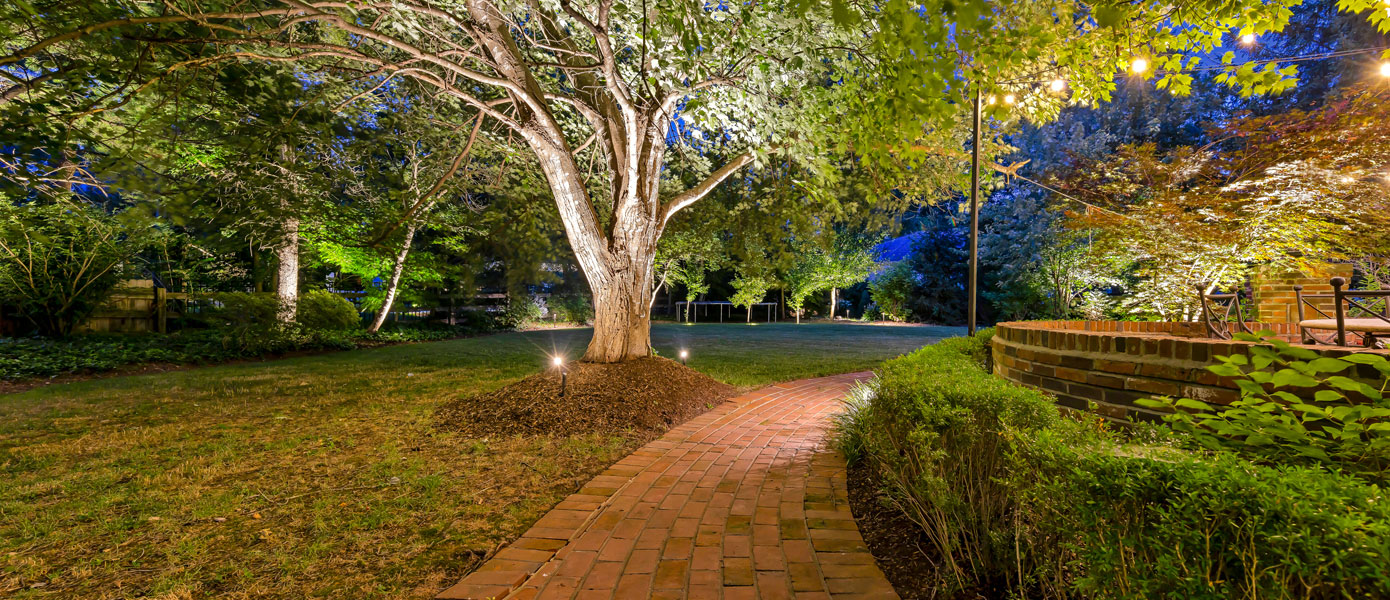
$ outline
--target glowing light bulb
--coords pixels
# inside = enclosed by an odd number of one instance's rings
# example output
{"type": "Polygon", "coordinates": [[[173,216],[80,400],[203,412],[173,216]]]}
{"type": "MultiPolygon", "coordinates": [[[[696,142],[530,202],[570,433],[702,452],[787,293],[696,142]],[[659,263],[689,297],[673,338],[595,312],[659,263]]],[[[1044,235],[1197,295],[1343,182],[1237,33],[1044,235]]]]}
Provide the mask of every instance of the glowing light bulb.
{"type": "Polygon", "coordinates": [[[1248,33],[1241,36],[1240,40],[1242,44],[1249,45],[1254,44],[1256,37],[1253,33],[1248,33]]]}
{"type": "Polygon", "coordinates": [[[1343,176],[1341,180],[1343,184],[1344,183],[1349,184],[1355,182],[1355,178],[1351,176],[1347,175],[1348,176],[1343,176]]]}
{"type": "Polygon", "coordinates": [[[1131,71],[1136,74],[1141,74],[1146,72],[1149,67],[1149,63],[1146,58],[1138,57],[1133,60],[1131,64],[1131,71]]]}
{"type": "Polygon", "coordinates": [[[1056,92],[1062,92],[1065,88],[1066,84],[1064,80],[1060,78],[1056,78],[1050,83],[1050,87],[1051,91],[1056,92]]]}
{"type": "Polygon", "coordinates": [[[1382,62],[1380,66],[1379,71],[1381,75],[1386,77],[1390,77],[1390,61],[1382,62]]]}
{"type": "Polygon", "coordinates": [[[563,357],[559,356],[555,356],[552,360],[554,366],[558,367],[563,365],[563,357]]]}
{"type": "Polygon", "coordinates": [[[1012,94],[1006,94],[1004,97],[1005,104],[1011,105],[1016,102],[1016,97],[1012,94]]]}
{"type": "Polygon", "coordinates": [[[681,350],[679,353],[680,359],[684,359],[688,358],[688,352],[685,350],[681,350]]]}

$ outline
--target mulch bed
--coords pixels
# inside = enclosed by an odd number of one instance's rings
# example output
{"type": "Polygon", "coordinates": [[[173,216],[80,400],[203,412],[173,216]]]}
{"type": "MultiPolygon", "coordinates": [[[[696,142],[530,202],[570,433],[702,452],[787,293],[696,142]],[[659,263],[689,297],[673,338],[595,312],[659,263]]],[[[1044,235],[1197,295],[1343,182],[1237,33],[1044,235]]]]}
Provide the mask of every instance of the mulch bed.
{"type": "Polygon", "coordinates": [[[560,395],[560,375],[557,369],[550,369],[492,392],[457,399],[440,407],[436,414],[441,427],[473,436],[573,434],[591,432],[657,434],[702,413],[736,394],[736,388],[668,359],[652,357],[615,364],[569,364],[564,396],[560,395]]]}
{"type": "Polygon", "coordinates": [[[982,600],[992,598],[1005,598],[1005,594],[979,590],[949,591],[951,586],[945,584],[925,548],[931,547],[919,527],[899,511],[879,501],[871,469],[862,465],[851,465],[847,474],[847,484],[851,508],[866,545],[889,581],[902,600],[982,600]]]}

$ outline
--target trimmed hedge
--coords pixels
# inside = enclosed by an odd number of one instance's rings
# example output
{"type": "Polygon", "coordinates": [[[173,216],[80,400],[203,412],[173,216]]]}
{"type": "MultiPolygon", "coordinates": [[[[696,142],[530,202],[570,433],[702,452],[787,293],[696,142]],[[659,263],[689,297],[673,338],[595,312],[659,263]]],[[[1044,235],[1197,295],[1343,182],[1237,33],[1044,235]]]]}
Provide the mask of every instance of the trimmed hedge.
{"type": "Polygon", "coordinates": [[[884,500],[921,527],[943,584],[958,588],[1008,588],[1013,594],[1081,598],[1390,598],[1390,508],[1382,488],[1320,468],[1261,466],[1226,453],[1192,453],[1173,447],[1171,438],[1140,444],[1109,431],[1089,417],[1063,418],[1048,396],[989,375],[982,366],[992,330],[984,330],[975,339],[951,339],[884,364],[875,379],[854,394],[837,438],[847,457],[872,469],[884,500]]]}
{"type": "Polygon", "coordinates": [[[1383,490],[1352,478],[1309,467],[1260,467],[1226,453],[1158,460],[1078,452],[1075,464],[1040,480],[1027,499],[1040,528],[1065,543],[1078,577],[1058,582],[1090,598],[1390,598],[1390,515],[1383,490]]]}

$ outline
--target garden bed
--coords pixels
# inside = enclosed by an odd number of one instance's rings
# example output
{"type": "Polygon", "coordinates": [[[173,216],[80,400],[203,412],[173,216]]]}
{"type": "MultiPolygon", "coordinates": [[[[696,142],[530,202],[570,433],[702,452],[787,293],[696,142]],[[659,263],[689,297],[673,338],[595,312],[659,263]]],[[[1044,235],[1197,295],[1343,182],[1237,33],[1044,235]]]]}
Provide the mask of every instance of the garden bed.
{"type": "Polygon", "coordinates": [[[652,357],[616,364],[577,363],[566,367],[567,373],[563,393],[559,368],[537,374],[492,392],[460,398],[441,407],[437,414],[441,427],[474,436],[637,432],[644,435],[662,432],[703,412],[736,394],[737,389],[669,359],[652,357]]]}
{"type": "MultiPolygon", "coordinates": [[[[1191,421],[1175,417],[1173,426],[1116,430],[1079,411],[1064,419],[1049,395],[989,375],[979,364],[994,331],[975,337],[949,340],[884,364],[875,380],[853,393],[837,439],[854,472],[869,474],[868,492],[857,491],[856,514],[864,514],[866,542],[893,554],[879,557],[889,578],[908,589],[936,589],[938,598],[966,595],[1098,598],[1390,597],[1390,576],[1382,567],[1390,542],[1390,510],[1384,506],[1382,486],[1390,461],[1381,399],[1375,408],[1320,398],[1280,408],[1231,410],[1230,432],[1258,429],[1246,437],[1219,444],[1213,436],[1237,435],[1192,429],[1191,421]],[[1283,411],[1325,412],[1326,425],[1340,427],[1326,435],[1285,424],[1277,433],[1269,425],[1283,411]],[[913,556],[933,569],[913,569],[899,554],[917,544],[922,546],[913,556]],[[1278,441],[1262,438],[1262,430],[1278,434],[1278,441]],[[911,525],[918,535],[893,530],[911,525]]],[[[1360,355],[1356,363],[1310,354],[1305,348],[1277,345],[1254,354],[1290,387],[1318,388],[1329,374],[1366,366],[1389,378],[1390,367],[1374,355],[1360,355]]],[[[1264,387],[1245,385],[1241,405],[1261,402],[1264,387]]],[[[1222,364],[1230,378],[1245,380],[1234,364],[1222,364]]],[[[1338,385],[1360,388],[1351,379],[1334,380],[1338,385]]],[[[1186,410],[1209,410],[1191,401],[1186,410]]]]}

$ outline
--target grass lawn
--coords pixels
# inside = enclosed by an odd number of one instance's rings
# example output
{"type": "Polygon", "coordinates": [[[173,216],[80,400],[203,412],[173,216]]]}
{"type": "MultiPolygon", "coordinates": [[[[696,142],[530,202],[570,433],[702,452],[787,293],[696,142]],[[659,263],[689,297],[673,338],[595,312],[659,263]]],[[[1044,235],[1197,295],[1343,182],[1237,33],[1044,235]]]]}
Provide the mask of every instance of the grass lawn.
{"type": "MultiPolygon", "coordinates": [[[[453,583],[483,556],[518,535],[554,503],[641,443],[637,436],[584,434],[558,437],[468,438],[433,427],[433,409],[451,398],[495,389],[543,369],[554,350],[578,358],[588,341],[588,329],[525,332],[65,384],[0,397],[0,597],[108,598],[426,598],[453,583]]],[[[964,330],[955,328],[819,324],[654,325],[654,344],[665,357],[684,347],[691,352],[690,366],[736,386],[751,388],[783,380],[867,369],[888,358],[964,330]]]]}

